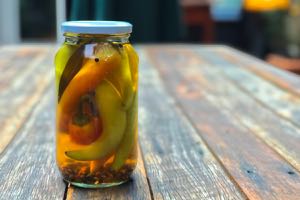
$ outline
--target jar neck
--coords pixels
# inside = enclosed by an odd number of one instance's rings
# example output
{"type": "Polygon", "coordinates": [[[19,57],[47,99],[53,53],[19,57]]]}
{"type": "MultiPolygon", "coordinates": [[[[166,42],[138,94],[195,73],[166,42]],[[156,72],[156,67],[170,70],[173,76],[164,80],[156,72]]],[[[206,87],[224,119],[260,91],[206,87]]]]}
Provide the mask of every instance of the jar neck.
{"type": "Polygon", "coordinates": [[[64,32],[65,42],[65,43],[69,44],[74,45],[85,43],[91,43],[108,42],[121,44],[125,43],[129,43],[129,39],[130,35],[129,33],[123,34],[84,34],[72,33],[66,32],[65,34],[64,32]]]}

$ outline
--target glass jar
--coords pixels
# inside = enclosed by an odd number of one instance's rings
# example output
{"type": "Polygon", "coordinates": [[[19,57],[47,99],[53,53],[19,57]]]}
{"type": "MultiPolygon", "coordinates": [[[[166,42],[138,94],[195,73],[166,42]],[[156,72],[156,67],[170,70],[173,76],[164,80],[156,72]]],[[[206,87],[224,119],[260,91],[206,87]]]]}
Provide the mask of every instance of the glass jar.
{"type": "Polygon", "coordinates": [[[107,187],[120,184],[129,180],[137,162],[137,118],[138,84],[138,56],[128,40],[133,26],[126,22],[100,21],[73,21],[63,23],[61,28],[64,32],[65,40],[55,57],[56,86],[57,96],[56,119],[56,154],[58,167],[65,181],[80,187],[90,188],[107,187]]]}

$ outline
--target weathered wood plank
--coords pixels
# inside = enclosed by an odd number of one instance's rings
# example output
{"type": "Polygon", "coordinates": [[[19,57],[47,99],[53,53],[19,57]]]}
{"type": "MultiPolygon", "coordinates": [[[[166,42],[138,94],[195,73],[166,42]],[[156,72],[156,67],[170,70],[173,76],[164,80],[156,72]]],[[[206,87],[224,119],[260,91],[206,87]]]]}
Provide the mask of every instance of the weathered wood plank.
{"type": "Polygon", "coordinates": [[[19,131],[17,137],[13,140],[0,157],[0,183],[1,199],[63,199],[65,189],[65,185],[57,170],[54,156],[55,154],[54,133],[55,129],[54,122],[54,105],[55,101],[54,96],[54,88],[51,87],[39,102],[39,104],[30,116],[25,125],[19,131]]]}
{"type": "Polygon", "coordinates": [[[81,200],[83,199],[86,200],[91,200],[95,199],[99,200],[101,199],[105,200],[109,199],[114,200],[112,199],[119,200],[146,200],[151,199],[151,193],[148,185],[147,180],[145,169],[140,150],[139,149],[139,154],[137,167],[134,172],[132,176],[132,180],[122,185],[116,187],[100,189],[97,190],[93,189],[81,189],[70,186],[68,189],[66,200],[81,200]]]}
{"type": "Polygon", "coordinates": [[[1,70],[7,66],[9,64],[7,63],[13,62],[15,57],[16,57],[15,52],[16,51],[8,51],[2,48],[0,48],[0,70],[1,70]]]}
{"type": "MultiPolygon", "coordinates": [[[[35,49],[41,52],[32,57],[32,54],[29,56],[16,62],[16,65],[12,65],[8,72],[1,73],[0,78],[0,107],[5,109],[0,109],[0,125],[1,129],[0,134],[0,154],[14,136],[34,107],[34,106],[39,100],[45,89],[49,84],[53,78],[54,71],[52,61],[54,52],[53,48],[45,47],[43,48],[35,49]],[[8,75],[13,73],[12,78],[8,75]],[[4,78],[8,76],[8,79],[4,78]]],[[[22,53],[22,48],[20,52],[16,50],[15,54],[22,53]]]]}
{"type": "Polygon", "coordinates": [[[201,50],[197,53],[202,56],[206,58],[210,62],[221,69],[228,78],[235,82],[235,84],[250,95],[253,94],[254,98],[261,103],[266,107],[271,109],[275,113],[290,121],[290,122],[299,127],[300,127],[300,98],[289,92],[289,91],[278,88],[277,86],[250,72],[238,66],[234,63],[229,63],[221,57],[216,55],[214,51],[208,49],[205,51],[201,50]]]}
{"type": "Polygon", "coordinates": [[[41,57],[45,54],[47,53],[45,49],[34,49],[20,48],[20,50],[12,51],[4,51],[11,53],[4,58],[2,58],[2,62],[0,62],[0,92],[8,89],[11,83],[13,83],[13,80],[16,80],[26,72],[31,65],[32,67],[32,61],[39,57],[41,57]]]}
{"type": "Polygon", "coordinates": [[[23,59],[27,56],[32,56],[30,55],[35,54],[44,53],[42,52],[49,48],[52,48],[53,45],[31,45],[27,44],[25,45],[16,45],[18,46],[12,45],[5,45],[0,47],[0,71],[4,70],[3,69],[3,68],[8,69],[12,68],[12,70],[15,68],[11,64],[18,61],[18,59],[23,59]]]}
{"type": "MultiPolygon", "coordinates": [[[[300,129],[288,121],[281,118],[258,102],[252,97],[257,95],[255,94],[250,95],[239,89],[236,83],[228,80],[223,72],[223,67],[217,67],[220,65],[213,63],[215,59],[211,60],[209,65],[203,63],[206,57],[202,51],[202,59],[199,59],[199,64],[202,67],[191,65],[182,76],[184,76],[191,81],[197,82],[196,86],[203,92],[207,92],[206,97],[215,102],[215,104],[227,109],[232,113],[233,117],[237,118],[240,122],[261,138],[272,147],[286,159],[296,168],[300,171],[300,129]],[[221,84],[212,84],[214,83],[223,83],[221,84]],[[198,77],[200,73],[201,77],[198,77]]],[[[188,59],[188,57],[184,57],[184,59],[188,59]]]]}
{"type": "Polygon", "coordinates": [[[220,56],[230,63],[234,63],[241,67],[251,71],[257,75],[260,76],[276,85],[288,91],[297,95],[300,95],[300,82],[299,75],[286,71],[279,69],[252,56],[239,51],[232,48],[226,47],[215,48],[215,51],[218,52],[218,56],[220,56]]]}
{"type": "Polygon", "coordinates": [[[140,101],[139,105],[140,139],[140,143],[142,150],[148,178],[152,191],[154,199],[245,199],[245,197],[235,185],[230,178],[217,161],[188,121],[179,109],[174,101],[164,88],[158,74],[150,64],[142,48],[139,49],[140,61],[140,101]]]}
{"type": "MultiPolygon", "coordinates": [[[[157,68],[158,68],[167,86],[175,96],[189,118],[195,125],[201,135],[209,146],[244,192],[251,199],[298,199],[300,187],[300,174],[294,168],[275,152],[240,124],[239,120],[235,119],[232,112],[219,106],[217,102],[207,97],[206,91],[203,84],[200,89],[196,80],[203,78],[200,73],[194,71],[193,79],[185,75],[191,66],[195,66],[200,67],[197,56],[190,56],[186,59],[187,53],[183,55],[183,50],[177,52],[159,47],[150,49],[150,55],[157,68]],[[198,74],[199,78],[194,79],[198,74]]],[[[213,85],[224,83],[210,82],[213,85]]],[[[191,72],[187,74],[191,75],[191,72]]]]}

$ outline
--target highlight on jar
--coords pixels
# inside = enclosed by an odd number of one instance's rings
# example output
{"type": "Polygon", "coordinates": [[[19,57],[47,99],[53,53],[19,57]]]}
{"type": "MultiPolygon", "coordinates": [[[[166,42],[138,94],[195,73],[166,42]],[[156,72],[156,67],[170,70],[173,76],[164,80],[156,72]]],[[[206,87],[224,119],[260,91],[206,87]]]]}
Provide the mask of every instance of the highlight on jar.
{"type": "Polygon", "coordinates": [[[88,188],[108,187],[121,184],[127,181],[135,168],[137,163],[137,153],[138,115],[138,56],[134,49],[129,42],[129,38],[132,28],[131,24],[124,22],[98,21],[75,21],[62,23],[62,28],[64,32],[65,40],[55,57],[56,86],[57,96],[56,119],[56,150],[57,164],[64,180],[76,186],[88,188]]]}

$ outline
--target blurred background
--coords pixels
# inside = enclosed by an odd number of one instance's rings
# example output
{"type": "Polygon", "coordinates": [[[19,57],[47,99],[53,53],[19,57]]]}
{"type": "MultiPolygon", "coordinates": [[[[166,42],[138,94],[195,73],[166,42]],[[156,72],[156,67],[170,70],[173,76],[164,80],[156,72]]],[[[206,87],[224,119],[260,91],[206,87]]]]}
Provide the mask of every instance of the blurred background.
{"type": "Polygon", "coordinates": [[[128,21],[134,25],[134,33],[131,38],[133,43],[177,43],[210,44],[225,44],[239,49],[253,55],[279,67],[300,74],[300,0],[42,0],[0,0],[0,45],[22,43],[51,42],[62,41],[62,35],[60,31],[60,23],[67,20],[119,20],[128,21]]]}

